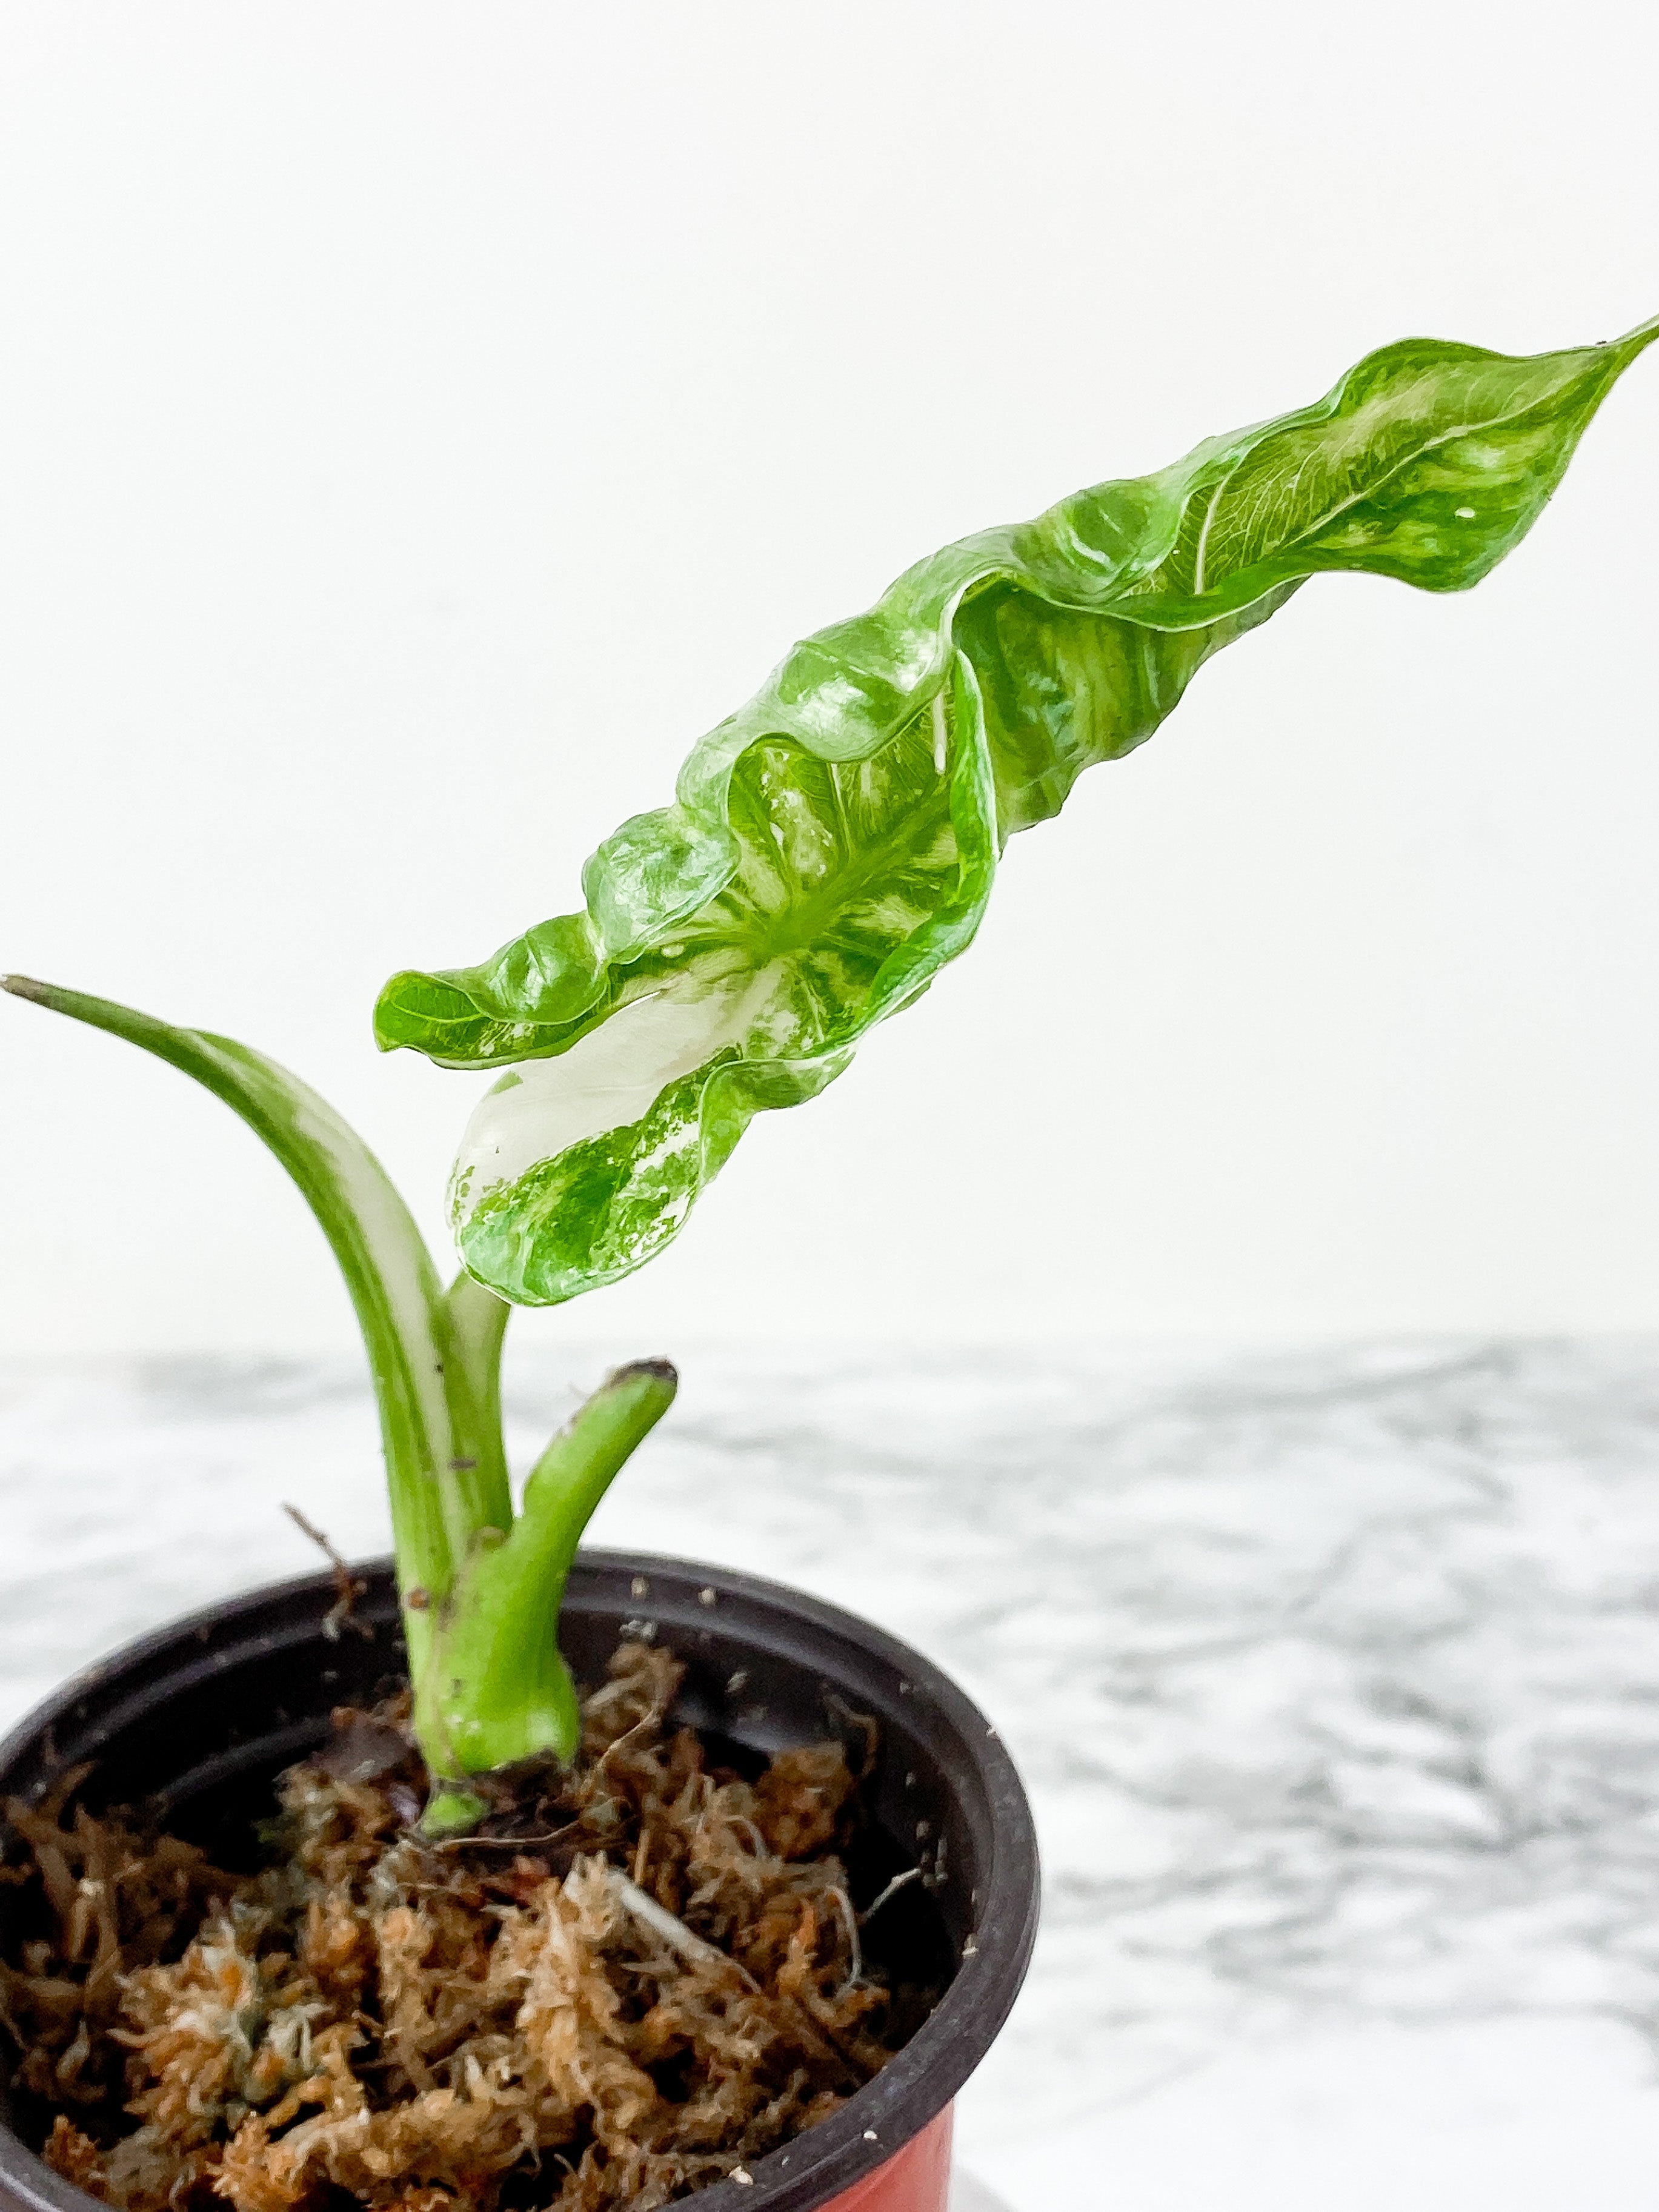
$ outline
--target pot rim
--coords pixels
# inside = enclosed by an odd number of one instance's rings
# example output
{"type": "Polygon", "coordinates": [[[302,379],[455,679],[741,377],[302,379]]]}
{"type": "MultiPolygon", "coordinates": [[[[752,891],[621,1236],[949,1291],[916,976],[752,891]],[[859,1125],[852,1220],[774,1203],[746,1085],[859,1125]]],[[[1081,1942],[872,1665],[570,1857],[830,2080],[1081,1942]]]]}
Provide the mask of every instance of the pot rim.
{"type": "MultiPolygon", "coordinates": [[[[989,1854],[971,1935],[946,1991],[907,2044],[833,2116],[755,2162],[750,2185],[726,2179],[693,2193],[713,2212],[811,2212],[872,2174],[945,2109],[994,2040],[1023,1983],[1036,1936],[1040,1898],[1035,1827],[1020,1778],[996,1729],[943,1668],[901,1639],[842,1607],[767,1577],[666,1554],[583,1547],[572,1571],[566,1602],[580,1601],[584,1582],[602,1595],[608,1577],[646,1578],[653,1614],[671,1629],[682,1624],[660,1583],[684,1584],[684,1626],[696,1626],[704,1589],[774,1618],[784,1613],[890,1668],[919,1705],[931,1705],[959,1744],[988,1814],[989,1854]]],[[[70,1678],[0,1739],[0,1778],[92,1698],[107,1698],[125,1678],[131,1695],[189,1638],[245,1620],[275,1605],[316,1596],[325,1612],[337,1596],[336,1577],[327,1571],[264,1585],[194,1610],[131,1640],[70,1678]]],[[[9,2126],[0,2121],[0,2187],[42,2212],[88,2212],[100,2202],[49,2168],[9,2126]]],[[[365,1610],[395,1601],[392,1561],[384,1556],[351,1565],[371,1582],[365,1610]]],[[[128,1699],[116,1696],[107,1718],[114,1724],[128,1699]]]]}

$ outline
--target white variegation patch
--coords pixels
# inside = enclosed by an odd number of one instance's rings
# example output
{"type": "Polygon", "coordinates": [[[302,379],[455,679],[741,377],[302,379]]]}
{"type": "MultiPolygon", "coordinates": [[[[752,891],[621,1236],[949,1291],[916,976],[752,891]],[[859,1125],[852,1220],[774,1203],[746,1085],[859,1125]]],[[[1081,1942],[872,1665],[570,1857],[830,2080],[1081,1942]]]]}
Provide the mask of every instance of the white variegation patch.
{"type": "Polygon", "coordinates": [[[626,1006],[561,1055],[524,1064],[506,1075],[482,1098],[464,1133],[451,1185],[451,1223],[459,1234],[487,1193],[583,1142],[641,1120],[664,1090],[729,1047],[742,1045],[765,1012],[781,979],[775,964],[710,985],[693,981],[626,1006]]]}

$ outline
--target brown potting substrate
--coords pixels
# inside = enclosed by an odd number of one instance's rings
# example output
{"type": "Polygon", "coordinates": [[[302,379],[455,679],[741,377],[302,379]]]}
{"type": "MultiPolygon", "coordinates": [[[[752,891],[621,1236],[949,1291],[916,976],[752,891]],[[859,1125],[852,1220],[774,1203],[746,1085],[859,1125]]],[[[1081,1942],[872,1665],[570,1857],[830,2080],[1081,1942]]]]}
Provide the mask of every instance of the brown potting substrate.
{"type": "Polygon", "coordinates": [[[0,1971],[0,2013],[23,2053],[19,2081],[58,2113],[44,2154],[58,2171],[125,2212],[201,2212],[225,2199],[239,2212],[325,2212],[352,2197],[380,2212],[447,2212],[447,2207],[651,2208],[736,2171],[825,2116],[881,2067],[918,2008],[913,1991],[896,2000],[866,1968],[840,1851],[860,1819],[858,1782],[838,1741],[781,1753],[752,1784],[711,1765],[696,1735],[665,1726],[682,1669],[667,1652],[629,1643],[585,1705],[582,1752],[574,1772],[521,1786],[474,1841],[434,1849],[410,1833],[425,1780],[395,1704],[371,1715],[340,1715],[328,1749],[283,1778],[270,1866],[252,1878],[220,1872],[189,1844],[66,1809],[80,1777],[67,1777],[49,1802],[8,1808],[33,1859],[5,1877],[43,1886],[42,1934],[0,1971]]]}

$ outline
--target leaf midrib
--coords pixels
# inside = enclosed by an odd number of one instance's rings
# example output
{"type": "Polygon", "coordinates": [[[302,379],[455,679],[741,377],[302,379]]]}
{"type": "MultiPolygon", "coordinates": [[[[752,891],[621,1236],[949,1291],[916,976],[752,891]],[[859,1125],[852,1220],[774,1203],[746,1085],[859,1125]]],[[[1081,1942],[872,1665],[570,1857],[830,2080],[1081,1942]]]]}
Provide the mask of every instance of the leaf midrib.
{"type": "MultiPolygon", "coordinates": [[[[1278,548],[1237,568],[1218,589],[1254,568],[1285,556],[1346,511],[1383,491],[1392,480],[1434,449],[1480,429],[1493,431],[1515,423],[1548,403],[1536,398],[1523,405],[1473,422],[1465,422],[1424,441],[1361,489],[1322,511],[1317,520],[1281,542],[1278,548]]],[[[1203,596],[1202,553],[1220,499],[1241,468],[1261,449],[1259,446],[1251,447],[1217,483],[1200,536],[1190,598],[1203,596]]]]}

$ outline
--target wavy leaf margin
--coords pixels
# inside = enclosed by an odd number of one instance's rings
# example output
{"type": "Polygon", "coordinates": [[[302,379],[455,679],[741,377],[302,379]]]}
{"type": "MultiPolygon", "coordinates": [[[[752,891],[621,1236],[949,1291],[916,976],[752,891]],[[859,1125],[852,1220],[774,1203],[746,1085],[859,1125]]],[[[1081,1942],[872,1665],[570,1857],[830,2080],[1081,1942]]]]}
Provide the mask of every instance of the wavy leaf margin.
{"type": "Polygon", "coordinates": [[[374,1022],[382,1048],[413,1048],[447,1067],[495,1066],[566,1055],[621,1011],[684,990],[681,938],[732,883],[741,858],[730,811],[733,775],[752,747],[783,739],[823,763],[871,762],[926,714],[935,717],[959,865],[955,890],[890,958],[859,1003],[842,1008],[807,1053],[772,1054],[746,1040],[665,1085],[647,1111],[490,1188],[470,1171],[458,1181],[455,1219],[464,1261],[482,1280],[515,1303],[551,1304],[628,1273],[669,1243],[756,1111],[812,1097],[844,1069],[867,1030],[917,995],[975,934],[1006,837],[1056,813],[1083,768],[1123,754],[1153,733],[1207,657],[1270,617],[1311,574],[1359,569],[1437,592],[1469,589],[1520,541],[1556,487],[1584,428],[1615,380],[1659,333],[1659,317],[1611,343],[1519,358],[1443,341],[1405,340],[1367,356],[1316,404],[1206,443],[1164,471],[1081,491],[1032,521],[959,540],[906,572],[870,611],[798,643],[755,697],[692,748],[671,807],[632,817],[599,847],[582,872],[585,910],[538,924],[476,968],[398,974],[380,995],[374,1022]]]}

